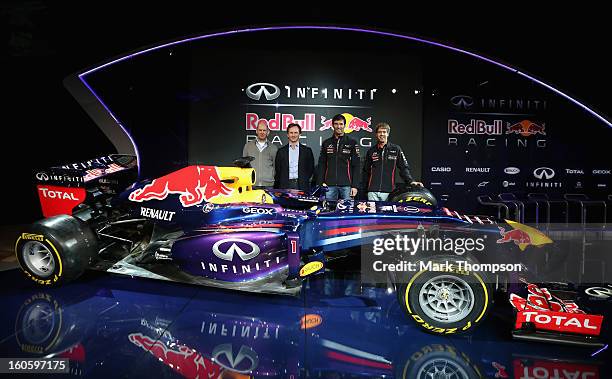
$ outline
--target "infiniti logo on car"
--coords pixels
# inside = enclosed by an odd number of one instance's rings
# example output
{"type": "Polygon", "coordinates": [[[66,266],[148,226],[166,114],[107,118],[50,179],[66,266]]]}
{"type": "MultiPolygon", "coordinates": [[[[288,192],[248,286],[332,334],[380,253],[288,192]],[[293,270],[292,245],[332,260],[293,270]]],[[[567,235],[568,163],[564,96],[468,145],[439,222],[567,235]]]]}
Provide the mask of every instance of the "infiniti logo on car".
{"type": "Polygon", "coordinates": [[[236,356],[233,352],[233,346],[229,342],[215,347],[212,352],[212,360],[223,367],[239,373],[250,373],[258,366],[259,362],[258,354],[250,347],[242,344],[236,356]]]}
{"type": "Polygon", "coordinates": [[[251,259],[259,255],[260,251],[259,247],[251,241],[243,239],[235,238],[230,238],[228,239],[223,239],[218,241],[214,244],[212,249],[215,256],[224,260],[232,261],[235,253],[244,261],[251,259]],[[237,243],[244,245],[248,245],[250,249],[249,253],[244,251],[237,243]],[[226,246],[231,243],[228,247],[226,246]]]}
{"type": "Polygon", "coordinates": [[[265,99],[269,101],[278,98],[280,95],[280,88],[274,84],[268,83],[255,83],[248,86],[245,91],[247,96],[251,99],[256,100],[260,100],[262,93],[265,97],[265,99]]]}

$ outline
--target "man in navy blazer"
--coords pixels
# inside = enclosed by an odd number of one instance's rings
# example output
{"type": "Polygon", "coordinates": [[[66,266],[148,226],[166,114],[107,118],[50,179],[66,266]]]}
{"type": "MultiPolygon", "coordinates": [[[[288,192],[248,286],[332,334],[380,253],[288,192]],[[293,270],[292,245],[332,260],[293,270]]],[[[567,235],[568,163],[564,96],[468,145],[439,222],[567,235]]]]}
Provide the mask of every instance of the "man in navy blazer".
{"type": "Polygon", "coordinates": [[[314,157],[311,148],[305,145],[299,143],[301,128],[299,124],[292,123],[287,126],[288,144],[278,149],[275,160],[275,188],[284,189],[298,189],[306,191],[310,191],[310,181],[314,171],[314,157]]]}

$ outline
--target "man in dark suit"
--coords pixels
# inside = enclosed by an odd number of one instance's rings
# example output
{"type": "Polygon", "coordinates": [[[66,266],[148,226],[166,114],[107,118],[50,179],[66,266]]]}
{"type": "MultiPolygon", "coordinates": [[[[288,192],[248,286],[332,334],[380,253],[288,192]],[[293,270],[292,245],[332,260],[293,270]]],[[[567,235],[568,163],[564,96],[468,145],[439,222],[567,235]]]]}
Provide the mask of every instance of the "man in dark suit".
{"type": "Polygon", "coordinates": [[[307,146],[299,143],[301,128],[299,124],[295,123],[290,123],[287,128],[287,134],[289,143],[278,150],[275,160],[275,188],[286,189],[298,189],[306,191],[310,190],[310,180],[314,171],[314,157],[311,149],[307,146]]]}

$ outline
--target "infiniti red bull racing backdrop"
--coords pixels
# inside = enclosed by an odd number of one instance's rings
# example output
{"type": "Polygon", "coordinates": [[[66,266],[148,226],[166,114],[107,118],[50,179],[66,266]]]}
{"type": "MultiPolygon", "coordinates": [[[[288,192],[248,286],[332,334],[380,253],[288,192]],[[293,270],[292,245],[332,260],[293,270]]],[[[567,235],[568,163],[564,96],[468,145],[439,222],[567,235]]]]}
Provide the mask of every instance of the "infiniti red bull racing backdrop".
{"type": "Polygon", "coordinates": [[[287,143],[287,126],[292,123],[298,123],[302,129],[301,142],[311,147],[317,160],[322,142],[333,134],[332,119],[336,114],[342,114],[346,120],[345,134],[354,139],[361,148],[362,156],[376,141],[374,130],[377,123],[385,122],[391,125],[390,140],[402,145],[415,172],[420,173],[421,141],[421,97],[419,93],[421,82],[419,60],[409,55],[384,55],[342,48],[342,54],[335,53],[331,45],[328,50],[316,53],[295,49],[280,51],[224,50],[216,56],[225,63],[221,66],[204,54],[194,57],[194,65],[199,69],[193,71],[191,84],[194,89],[212,89],[220,95],[211,104],[192,104],[189,128],[189,158],[195,162],[229,162],[241,154],[243,145],[255,137],[256,125],[263,120],[270,130],[269,140],[279,147],[287,143]]]}
{"type": "Polygon", "coordinates": [[[141,177],[158,177],[191,164],[229,166],[241,154],[245,142],[255,138],[256,125],[263,120],[270,130],[269,140],[279,147],[287,143],[287,126],[294,122],[302,126],[301,142],[311,147],[316,160],[319,155],[322,141],[332,135],[331,118],[340,113],[346,118],[345,133],[358,143],[362,160],[368,148],[376,143],[375,125],[384,121],[391,125],[390,142],[401,145],[410,164],[413,177],[422,182],[450,206],[477,212],[476,195],[485,194],[542,192],[555,195],[574,192],[600,194],[608,191],[612,183],[612,165],[597,152],[606,151],[612,130],[583,109],[547,88],[513,72],[476,58],[414,41],[346,31],[302,30],[279,30],[235,34],[196,40],[152,50],[112,64],[87,75],[87,83],[130,135],[138,150],[141,177]]]}

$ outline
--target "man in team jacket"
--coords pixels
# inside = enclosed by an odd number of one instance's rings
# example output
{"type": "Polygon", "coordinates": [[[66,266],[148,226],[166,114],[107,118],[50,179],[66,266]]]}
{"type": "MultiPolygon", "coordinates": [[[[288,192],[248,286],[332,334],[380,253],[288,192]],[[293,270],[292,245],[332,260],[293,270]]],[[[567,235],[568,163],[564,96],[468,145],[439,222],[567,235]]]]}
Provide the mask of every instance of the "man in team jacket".
{"type": "Polygon", "coordinates": [[[329,187],[326,196],[327,200],[347,199],[356,196],[359,182],[360,166],[360,161],[359,148],[356,141],[345,135],[344,130],[347,121],[343,115],[339,114],[332,118],[333,135],[322,143],[318,166],[318,183],[329,187]]]}
{"type": "Polygon", "coordinates": [[[422,187],[423,183],[414,181],[410,173],[409,165],[405,156],[400,146],[388,142],[388,137],[390,133],[390,126],[386,123],[380,123],[376,126],[375,131],[378,143],[370,148],[366,154],[363,171],[361,188],[367,192],[368,200],[375,201],[387,201],[388,195],[395,187],[395,177],[399,174],[405,182],[413,185],[422,187]]]}

